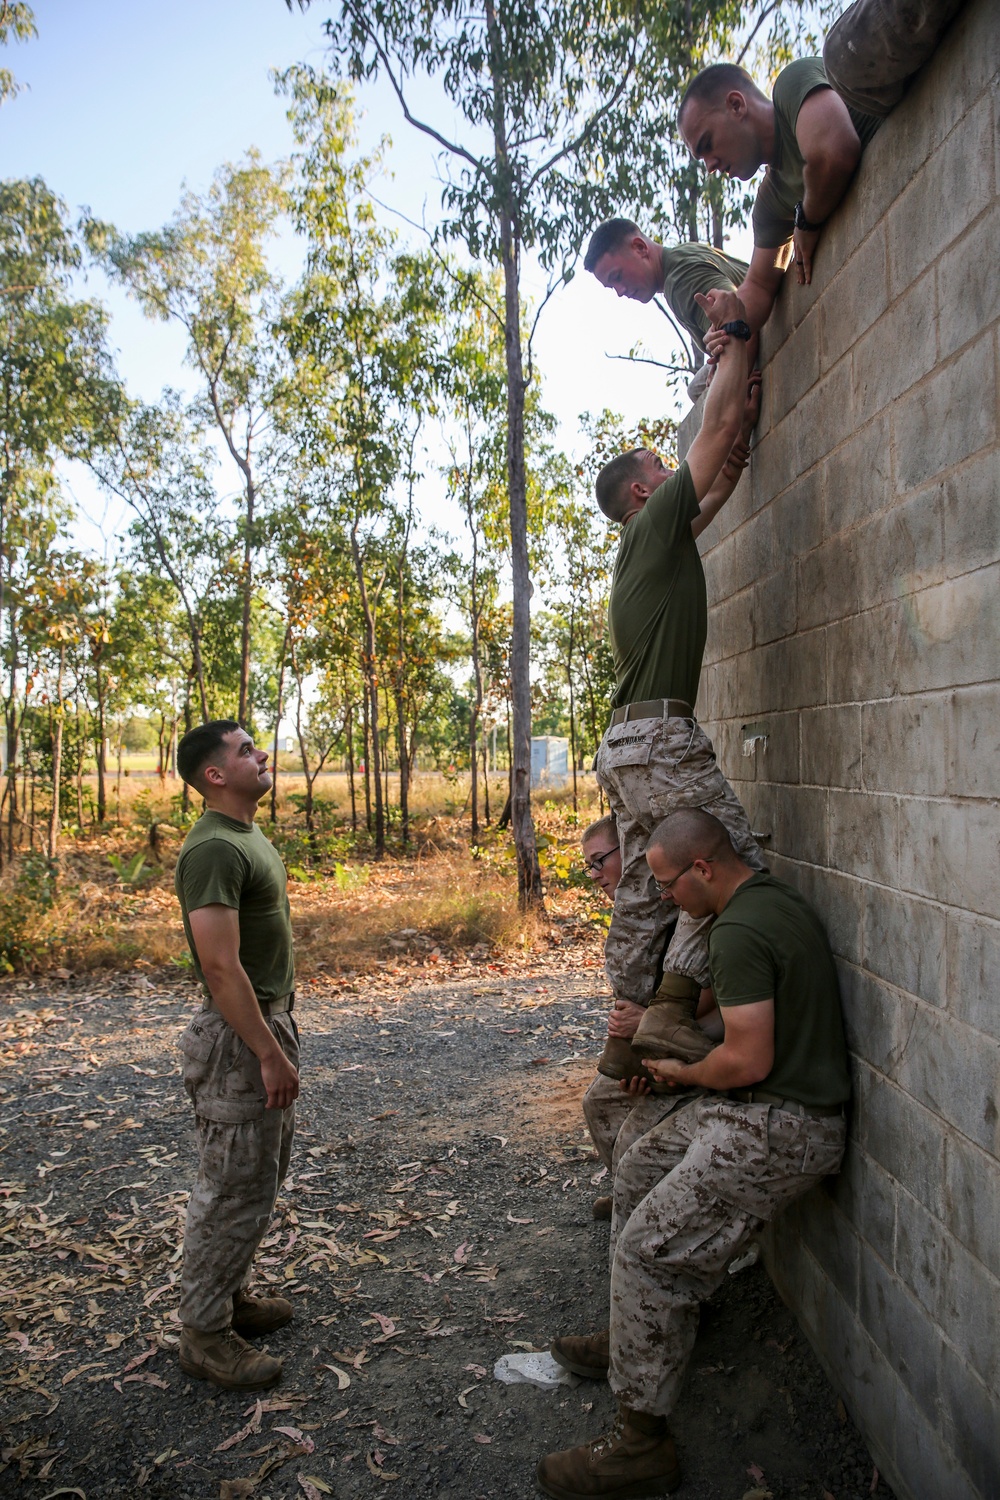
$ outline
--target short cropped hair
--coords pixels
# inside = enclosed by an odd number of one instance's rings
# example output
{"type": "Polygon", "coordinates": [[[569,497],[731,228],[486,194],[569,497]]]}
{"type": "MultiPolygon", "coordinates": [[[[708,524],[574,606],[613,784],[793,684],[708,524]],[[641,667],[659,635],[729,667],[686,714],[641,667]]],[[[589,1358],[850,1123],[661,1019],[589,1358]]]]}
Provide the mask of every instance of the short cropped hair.
{"type": "Polygon", "coordinates": [[[221,719],[206,722],[188,731],[179,742],[177,750],[177,767],[183,781],[189,785],[197,786],[202,771],[218,752],[227,736],[241,727],[235,720],[221,719]]]}
{"type": "Polygon", "coordinates": [[[584,269],[589,272],[594,272],[599,261],[607,254],[616,250],[631,237],[642,232],[636,223],[626,218],[613,218],[600,224],[591,236],[584,258],[584,269]]]}
{"type": "Polygon", "coordinates": [[[609,814],[597,820],[585,829],[581,837],[581,846],[593,841],[599,841],[612,840],[616,845],[618,842],[618,835],[616,822],[613,815],[609,814]]]}
{"type": "Polygon", "coordinates": [[[762,93],[746,70],[736,64],[721,63],[710,66],[699,73],[688,86],[681,100],[678,112],[678,124],[682,119],[687,105],[692,102],[700,101],[712,104],[717,103],[732,90],[764,98],[762,93]]]}
{"type": "Polygon", "coordinates": [[[682,866],[699,859],[735,858],[736,852],[727,830],[721,821],[702,809],[690,808],[678,810],[660,822],[649,837],[646,849],[659,848],[672,862],[682,866]]]}
{"type": "Polygon", "coordinates": [[[598,505],[605,516],[611,521],[620,522],[627,506],[628,488],[634,480],[642,477],[641,461],[647,450],[643,448],[636,448],[619,455],[605,464],[599,472],[595,484],[595,492],[598,505]]]}

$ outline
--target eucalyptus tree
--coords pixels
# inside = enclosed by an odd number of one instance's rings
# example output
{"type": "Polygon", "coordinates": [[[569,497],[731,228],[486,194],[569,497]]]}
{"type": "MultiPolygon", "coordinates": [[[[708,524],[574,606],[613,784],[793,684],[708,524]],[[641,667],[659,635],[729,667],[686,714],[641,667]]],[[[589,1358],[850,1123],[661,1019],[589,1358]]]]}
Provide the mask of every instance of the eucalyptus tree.
{"type": "Polygon", "coordinates": [[[385,813],[380,766],[379,663],[375,633],[383,594],[390,585],[391,558],[386,536],[404,513],[414,457],[414,431],[433,404],[438,370],[437,332],[442,296],[433,259],[399,252],[394,237],[376,222],[369,195],[372,178],[381,171],[380,154],[357,156],[352,103],[346,91],[310,67],[292,68],[276,81],[290,101],[289,118],[299,147],[290,201],[294,221],[306,244],[306,272],[287,302],[279,328],[292,369],[283,391],[282,418],[313,490],[323,490],[326,505],[338,515],[350,549],[363,628],[361,658],[365,689],[363,704],[366,735],[366,792],[373,794],[376,855],[385,847],[385,813]]]}
{"type": "Polygon", "coordinates": [[[224,583],[229,555],[226,530],[217,519],[213,457],[201,434],[190,422],[178,399],[168,392],[159,406],[133,404],[124,410],[109,442],[90,456],[90,465],[102,486],[123,501],[135,515],[131,536],[133,556],[148,570],[158,570],[174,591],[186,624],[191,658],[186,677],[193,683],[203,722],[211,717],[205,641],[208,612],[224,583]]]}
{"type": "MultiPolygon", "coordinates": [[[[0,0],[0,47],[6,47],[11,41],[22,42],[37,36],[32,8],[22,0],[0,0]]],[[[24,85],[18,82],[9,69],[0,66],[0,104],[12,98],[23,89],[24,85]]]]}
{"type": "Polygon", "coordinates": [[[198,373],[201,416],[216,429],[238,473],[241,494],[240,547],[240,659],[237,719],[245,725],[250,711],[251,630],[255,583],[254,563],[260,542],[260,506],[267,480],[266,459],[278,375],[272,331],[282,292],[266,254],[286,206],[284,167],[266,167],[252,150],[241,164],[220,167],[206,194],[187,193],[172,221],[159,230],[128,236],[91,218],[86,225],[87,243],[112,280],[126,288],[149,318],[175,321],[185,330],[187,363],[198,373]]]}

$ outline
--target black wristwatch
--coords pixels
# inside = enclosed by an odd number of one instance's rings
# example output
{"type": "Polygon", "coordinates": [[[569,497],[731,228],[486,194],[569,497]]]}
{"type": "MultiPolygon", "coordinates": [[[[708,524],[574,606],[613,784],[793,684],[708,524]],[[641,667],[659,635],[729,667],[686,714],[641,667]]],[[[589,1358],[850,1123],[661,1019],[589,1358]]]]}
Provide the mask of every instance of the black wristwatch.
{"type": "Polygon", "coordinates": [[[810,222],[806,217],[804,213],[802,201],[800,200],[794,205],[794,228],[806,232],[817,232],[823,227],[823,223],[818,223],[810,222]]]}
{"type": "Polygon", "coordinates": [[[748,323],[742,318],[721,324],[721,331],[731,336],[748,342],[752,336],[752,331],[748,323]]]}

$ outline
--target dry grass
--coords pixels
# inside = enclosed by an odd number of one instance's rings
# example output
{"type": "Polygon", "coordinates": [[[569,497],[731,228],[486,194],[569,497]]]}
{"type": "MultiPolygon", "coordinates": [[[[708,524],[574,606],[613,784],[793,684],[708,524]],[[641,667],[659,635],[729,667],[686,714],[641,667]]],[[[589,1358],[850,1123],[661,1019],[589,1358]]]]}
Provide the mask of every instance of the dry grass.
{"type": "MultiPolygon", "coordinates": [[[[329,797],[324,786],[318,857],[311,860],[293,776],[281,780],[276,832],[262,816],[262,826],[278,843],[293,875],[289,884],[299,974],[363,974],[391,964],[394,970],[419,969],[460,956],[477,961],[536,950],[558,940],[552,921],[594,920],[601,910],[592,893],[576,879],[578,829],[597,814],[592,797],[575,818],[570,793],[546,794],[534,806],[547,888],[547,911],[524,914],[517,909],[515,860],[509,832],[488,829],[475,856],[469,849],[470,828],[460,814],[467,781],[427,775],[417,781],[411,850],[375,861],[351,834],[345,778],[330,778],[329,797]]],[[[173,871],[184,830],[170,825],[173,785],[131,778],[123,784],[121,823],[100,835],[65,841],[55,886],[40,855],[19,860],[0,879],[0,960],[8,969],[85,971],[188,963],[183,930],[173,888],[173,871]],[[148,868],[132,887],[114,869],[111,857],[126,862],[143,853],[148,868]]],[[[503,801],[493,795],[494,816],[503,801]]]]}

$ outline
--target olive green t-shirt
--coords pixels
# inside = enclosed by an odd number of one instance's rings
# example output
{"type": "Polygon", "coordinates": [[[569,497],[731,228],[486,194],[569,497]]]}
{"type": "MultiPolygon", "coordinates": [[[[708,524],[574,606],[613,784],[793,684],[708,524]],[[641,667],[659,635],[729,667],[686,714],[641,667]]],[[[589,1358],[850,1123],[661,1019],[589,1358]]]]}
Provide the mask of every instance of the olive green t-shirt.
{"type": "MultiPolygon", "coordinates": [[[[775,117],[775,155],[768,167],[756,197],[752,218],[755,245],[770,248],[781,247],[792,238],[794,227],[794,207],[804,196],[803,167],[804,163],[795,132],[799,111],[806,98],[818,88],[830,87],[820,57],[806,57],[793,62],[778,74],[772,94],[775,117]]],[[[864,150],[882,123],[882,119],[849,108],[850,117],[864,150]]]]}
{"type": "Polygon", "coordinates": [[[294,987],[293,944],[284,865],[276,850],[256,825],[248,825],[215,811],[205,811],[186,837],[175,870],[175,887],[183,915],[185,932],[199,980],[207,987],[190,926],[189,912],[215,904],[237,909],[239,916],[239,959],[260,1001],[269,1002],[288,995],[294,987]]]}
{"type": "Polygon", "coordinates": [[[754,1087],[816,1107],[836,1106],[850,1098],[850,1082],[837,975],[827,936],[816,912],[795,889],[770,874],[756,874],[738,888],[709,931],[709,958],[713,990],[721,1008],[774,999],[775,1050],[772,1071],[754,1087]]]}
{"type": "Polygon", "coordinates": [[[663,293],[676,319],[695,342],[698,348],[704,351],[703,337],[710,325],[710,320],[694,299],[695,293],[706,293],[719,287],[736,289],[741,285],[749,268],[745,262],[729,256],[712,246],[702,242],[690,242],[663,248],[663,293]]]}
{"type": "Polygon", "coordinates": [[[662,697],[683,698],[694,710],[707,631],[707,601],[703,566],[690,525],[700,510],[687,462],[650,495],[644,507],[624,525],[612,580],[608,610],[609,633],[617,684],[612,706],[662,697]]]}

